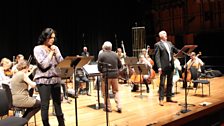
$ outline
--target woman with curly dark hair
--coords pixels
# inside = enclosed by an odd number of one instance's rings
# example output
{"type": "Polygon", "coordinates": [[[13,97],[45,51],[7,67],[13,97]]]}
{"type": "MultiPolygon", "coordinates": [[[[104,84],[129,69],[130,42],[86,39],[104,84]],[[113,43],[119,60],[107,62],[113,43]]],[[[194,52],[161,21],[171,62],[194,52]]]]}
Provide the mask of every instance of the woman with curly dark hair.
{"type": "Polygon", "coordinates": [[[36,60],[37,65],[37,69],[34,77],[34,81],[37,83],[37,87],[40,95],[41,103],[41,113],[42,121],[44,126],[49,126],[49,119],[48,115],[49,107],[50,97],[52,97],[53,103],[55,110],[56,115],[58,120],[59,126],[64,126],[64,119],[62,110],[61,105],[61,78],[58,73],[56,69],[57,64],[63,60],[63,58],[61,54],[59,49],[54,43],[56,39],[56,33],[54,29],[50,28],[45,28],[47,29],[44,29],[39,37],[38,45],[34,47],[33,51],[35,60],[36,60]]]}

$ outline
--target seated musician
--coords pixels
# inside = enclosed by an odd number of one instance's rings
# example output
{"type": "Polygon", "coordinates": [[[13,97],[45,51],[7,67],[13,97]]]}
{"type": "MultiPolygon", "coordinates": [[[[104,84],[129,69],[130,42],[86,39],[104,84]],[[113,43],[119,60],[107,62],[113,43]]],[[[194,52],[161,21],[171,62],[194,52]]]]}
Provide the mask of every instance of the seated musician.
{"type": "Polygon", "coordinates": [[[125,59],[125,54],[123,53],[121,48],[117,48],[117,52],[116,53],[118,56],[123,66],[125,64],[124,57],[125,59]]]}
{"type": "Polygon", "coordinates": [[[125,60],[126,55],[127,54],[123,53],[121,48],[117,48],[117,52],[116,53],[118,56],[122,64],[122,67],[119,71],[119,79],[120,77],[123,81],[124,79],[124,83],[127,83],[127,81],[129,77],[128,76],[128,71],[129,73],[128,68],[125,63],[125,62],[124,58],[125,60]]]}
{"type": "MultiPolygon", "coordinates": [[[[149,93],[149,88],[148,84],[152,83],[147,80],[150,79],[151,73],[150,71],[152,70],[152,64],[144,57],[145,56],[141,54],[139,57],[139,61],[138,64],[145,64],[146,66],[149,70],[148,75],[143,75],[143,83],[146,85],[147,93],[149,93]]],[[[139,88],[136,88],[136,85],[135,82],[132,90],[132,92],[134,92],[139,88]]],[[[133,76],[135,76],[134,73],[133,76]]]]}
{"type": "Polygon", "coordinates": [[[36,83],[32,81],[29,77],[29,62],[25,60],[22,60],[17,66],[18,72],[14,73],[11,80],[11,87],[13,103],[13,106],[18,107],[20,107],[27,108],[24,114],[23,113],[23,118],[25,118],[28,120],[39,111],[41,107],[40,102],[40,101],[30,96],[29,93],[28,89],[29,87],[34,88],[36,87],[36,83]]]}
{"type": "Polygon", "coordinates": [[[14,74],[18,71],[17,68],[18,63],[22,61],[23,59],[24,61],[24,56],[22,54],[18,54],[16,57],[15,62],[12,68],[13,75],[14,74]]]}
{"type": "Polygon", "coordinates": [[[90,52],[89,54],[88,49],[85,45],[83,48],[83,53],[82,51],[81,56],[85,56],[86,57],[90,56],[90,52]]]}
{"type": "Polygon", "coordinates": [[[80,86],[80,82],[82,81],[86,83],[86,85],[85,89],[81,89],[80,92],[80,93],[84,92],[89,96],[90,96],[89,91],[89,80],[86,75],[83,69],[82,68],[78,68],[76,69],[75,80],[75,90],[76,94],[75,94],[77,98],[78,94],[78,89],[80,86]]]}
{"type": "Polygon", "coordinates": [[[180,79],[180,75],[179,71],[183,70],[182,69],[182,67],[181,67],[179,59],[176,57],[175,58],[175,54],[173,60],[174,58],[174,67],[173,80],[172,94],[173,96],[174,92],[174,87],[176,82],[180,79]]]}
{"type": "Polygon", "coordinates": [[[154,62],[148,54],[148,50],[144,48],[143,47],[141,54],[139,55],[142,55],[150,62],[152,66],[154,66],[154,62]]]}
{"type": "MultiPolygon", "coordinates": [[[[187,65],[187,71],[188,70],[192,69],[190,68],[192,67],[196,69],[197,71],[197,77],[199,77],[201,72],[201,67],[202,65],[203,67],[204,63],[198,56],[197,54],[197,57],[195,52],[191,52],[189,62],[188,60],[187,64],[186,63],[184,67],[185,69],[187,65]]],[[[194,83],[194,86],[192,87],[196,88],[197,87],[197,83],[194,83]]],[[[193,77],[192,79],[194,79],[193,77]]]]}
{"type": "Polygon", "coordinates": [[[12,65],[12,63],[10,59],[6,58],[2,58],[0,65],[0,66],[3,70],[6,77],[7,76],[11,78],[13,74],[11,69],[12,65]]]}

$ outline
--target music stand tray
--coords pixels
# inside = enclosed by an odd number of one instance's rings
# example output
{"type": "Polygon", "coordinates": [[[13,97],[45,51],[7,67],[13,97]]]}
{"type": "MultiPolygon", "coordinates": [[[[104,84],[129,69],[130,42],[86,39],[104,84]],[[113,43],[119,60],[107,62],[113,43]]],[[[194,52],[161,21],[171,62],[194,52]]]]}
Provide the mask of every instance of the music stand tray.
{"type": "Polygon", "coordinates": [[[149,71],[147,67],[146,68],[145,64],[132,64],[132,65],[134,69],[136,74],[147,75],[148,75],[148,71],[149,71]]]}
{"type": "Polygon", "coordinates": [[[146,64],[132,64],[133,67],[135,71],[135,73],[141,75],[138,77],[140,77],[139,81],[140,79],[140,95],[137,97],[144,98],[142,97],[146,97],[148,96],[143,96],[142,93],[142,83],[143,79],[142,81],[143,77],[141,76],[146,75],[148,75],[149,70],[148,69],[145,65],[146,64]]]}
{"type": "Polygon", "coordinates": [[[126,62],[124,63],[128,65],[137,64],[138,60],[137,57],[127,57],[123,60],[126,62]]]}
{"type": "Polygon", "coordinates": [[[176,55],[177,58],[181,58],[185,56],[190,54],[197,46],[198,45],[185,45],[176,55]]]}
{"type": "Polygon", "coordinates": [[[70,77],[71,77],[74,72],[74,69],[72,68],[59,68],[59,73],[60,73],[59,75],[62,79],[66,79],[70,77]]]}

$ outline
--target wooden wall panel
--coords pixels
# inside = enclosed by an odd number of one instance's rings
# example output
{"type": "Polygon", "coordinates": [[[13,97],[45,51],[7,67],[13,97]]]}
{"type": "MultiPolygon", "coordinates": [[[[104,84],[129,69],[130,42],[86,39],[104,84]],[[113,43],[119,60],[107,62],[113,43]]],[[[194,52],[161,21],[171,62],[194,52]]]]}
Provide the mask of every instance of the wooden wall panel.
{"type": "Polygon", "coordinates": [[[176,33],[180,33],[183,32],[183,9],[179,7],[175,7],[177,8],[173,8],[173,15],[174,13],[173,17],[174,15],[173,19],[173,23],[174,29],[172,30],[176,33]]]}

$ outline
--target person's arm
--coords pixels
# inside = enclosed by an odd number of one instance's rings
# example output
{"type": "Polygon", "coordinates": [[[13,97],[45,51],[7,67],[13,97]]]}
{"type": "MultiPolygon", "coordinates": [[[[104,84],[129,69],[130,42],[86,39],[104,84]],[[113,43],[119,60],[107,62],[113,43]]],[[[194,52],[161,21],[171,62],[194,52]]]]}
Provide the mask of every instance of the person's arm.
{"type": "Polygon", "coordinates": [[[144,59],[144,63],[145,62],[151,70],[152,66],[153,65],[149,62],[150,61],[145,58],[144,59]]]}
{"type": "Polygon", "coordinates": [[[177,58],[176,61],[176,65],[177,69],[181,71],[182,69],[181,64],[180,66],[180,62],[177,58]]]}
{"type": "Polygon", "coordinates": [[[203,66],[204,64],[204,63],[200,58],[196,57],[198,61],[200,66],[203,66]]]}
{"type": "Polygon", "coordinates": [[[161,65],[160,52],[159,45],[157,42],[154,47],[155,47],[155,61],[157,65],[158,69],[158,71],[161,75],[162,69],[161,65]]]}
{"type": "Polygon", "coordinates": [[[58,47],[54,45],[52,45],[51,48],[54,52],[54,53],[56,60],[58,63],[62,61],[63,59],[63,58],[58,47]]]}
{"type": "Polygon", "coordinates": [[[51,66],[53,64],[50,64],[51,59],[53,55],[53,51],[52,51],[49,53],[45,53],[43,49],[38,46],[37,45],[34,49],[34,56],[37,62],[39,68],[40,67],[43,69],[45,69],[51,66]]]}
{"type": "Polygon", "coordinates": [[[30,79],[28,74],[26,72],[24,75],[24,80],[30,87],[35,88],[36,87],[36,83],[30,79]]]}
{"type": "Polygon", "coordinates": [[[122,68],[122,64],[121,61],[117,55],[118,68],[118,69],[122,68]]]}

